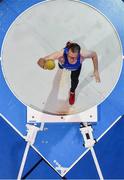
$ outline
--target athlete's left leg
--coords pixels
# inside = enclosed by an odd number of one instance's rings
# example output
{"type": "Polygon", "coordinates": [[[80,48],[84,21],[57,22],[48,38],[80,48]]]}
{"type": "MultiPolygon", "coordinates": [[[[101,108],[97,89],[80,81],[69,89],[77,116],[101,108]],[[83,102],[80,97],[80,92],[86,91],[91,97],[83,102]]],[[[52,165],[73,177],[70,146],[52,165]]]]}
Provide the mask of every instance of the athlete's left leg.
{"type": "Polygon", "coordinates": [[[81,67],[80,65],[80,68],[76,70],[71,72],[71,85],[69,99],[69,104],[72,105],[74,104],[75,100],[75,91],[78,85],[79,81],[79,77],[81,70],[82,65],[81,67]]]}
{"type": "Polygon", "coordinates": [[[76,89],[79,82],[79,77],[81,70],[82,65],[81,67],[80,65],[80,68],[74,71],[71,71],[71,86],[70,90],[71,92],[75,92],[75,88],[76,89]]]}

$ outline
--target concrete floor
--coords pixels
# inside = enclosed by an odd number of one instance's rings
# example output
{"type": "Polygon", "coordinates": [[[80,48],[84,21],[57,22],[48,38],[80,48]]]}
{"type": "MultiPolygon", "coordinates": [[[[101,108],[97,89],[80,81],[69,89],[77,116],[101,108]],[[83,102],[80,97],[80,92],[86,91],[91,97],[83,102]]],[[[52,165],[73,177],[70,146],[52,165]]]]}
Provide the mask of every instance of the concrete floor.
{"type": "Polygon", "coordinates": [[[5,78],[10,88],[17,98],[26,105],[27,105],[36,110],[52,114],[73,114],[85,111],[101,103],[111,92],[115,86],[119,78],[122,66],[122,47],[117,33],[112,25],[105,16],[104,16],[95,9],[86,4],[79,2],[67,0],[56,0],[54,1],[50,1],[33,6],[18,17],[10,27],[4,40],[2,51],[2,65],[5,78]],[[37,66],[37,60],[41,57],[45,56],[64,47],[68,40],[74,41],[80,44],[84,52],[86,49],[96,51],[98,55],[99,67],[101,83],[96,83],[94,78],[92,77],[93,71],[92,59],[87,59],[83,62],[83,66],[80,77],[80,82],[76,92],[76,103],[71,107],[68,102],[68,97],[70,86],[70,72],[66,70],[62,70],[58,69],[57,60],[56,63],[56,67],[53,71],[43,70],[37,66]]]}

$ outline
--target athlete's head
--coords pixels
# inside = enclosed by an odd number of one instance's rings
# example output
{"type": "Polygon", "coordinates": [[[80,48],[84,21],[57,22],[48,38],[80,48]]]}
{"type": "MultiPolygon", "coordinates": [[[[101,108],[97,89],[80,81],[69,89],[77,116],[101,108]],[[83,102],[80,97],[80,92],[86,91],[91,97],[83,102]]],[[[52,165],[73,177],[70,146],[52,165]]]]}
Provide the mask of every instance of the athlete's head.
{"type": "Polygon", "coordinates": [[[66,46],[69,50],[67,55],[68,57],[69,62],[73,64],[77,59],[81,49],[79,45],[76,43],[67,42],[66,46]]]}

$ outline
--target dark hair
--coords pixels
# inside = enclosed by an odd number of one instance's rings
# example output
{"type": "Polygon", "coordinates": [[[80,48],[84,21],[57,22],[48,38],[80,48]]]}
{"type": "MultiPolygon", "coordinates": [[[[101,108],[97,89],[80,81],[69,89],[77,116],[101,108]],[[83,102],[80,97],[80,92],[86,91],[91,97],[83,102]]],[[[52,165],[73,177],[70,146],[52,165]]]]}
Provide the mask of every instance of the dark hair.
{"type": "Polygon", "coordinates": [[[75,53],[80,53],[81,48],[77,43],[67,42],[66,44],[66,48],[71,49],[72,52],[75,53]]]}

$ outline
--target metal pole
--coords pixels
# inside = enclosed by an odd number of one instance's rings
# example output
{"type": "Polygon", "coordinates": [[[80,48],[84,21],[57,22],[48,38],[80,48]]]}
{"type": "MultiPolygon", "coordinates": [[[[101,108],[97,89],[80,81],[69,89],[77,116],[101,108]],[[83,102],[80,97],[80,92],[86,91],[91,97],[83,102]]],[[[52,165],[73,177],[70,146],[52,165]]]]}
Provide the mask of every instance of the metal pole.
{"type": "Polygon", "coordinates": [[[28,153],[30,146],[30,142],[27,142],[25,150],[23,156],[22,161],[18,175],[17,179],[20,180],[21,180],[22,175],[26,161],[28,153]]]}
{"type": "Polygon", "coordinates": [[[91,154],[92,154],[95,165],[99,176],[100,180],[104,180],[101,169],[100,170],[100,166],[97,159],[93,146],[92,148],[91,146],[90,151],[91,149],[91,154]]]}

